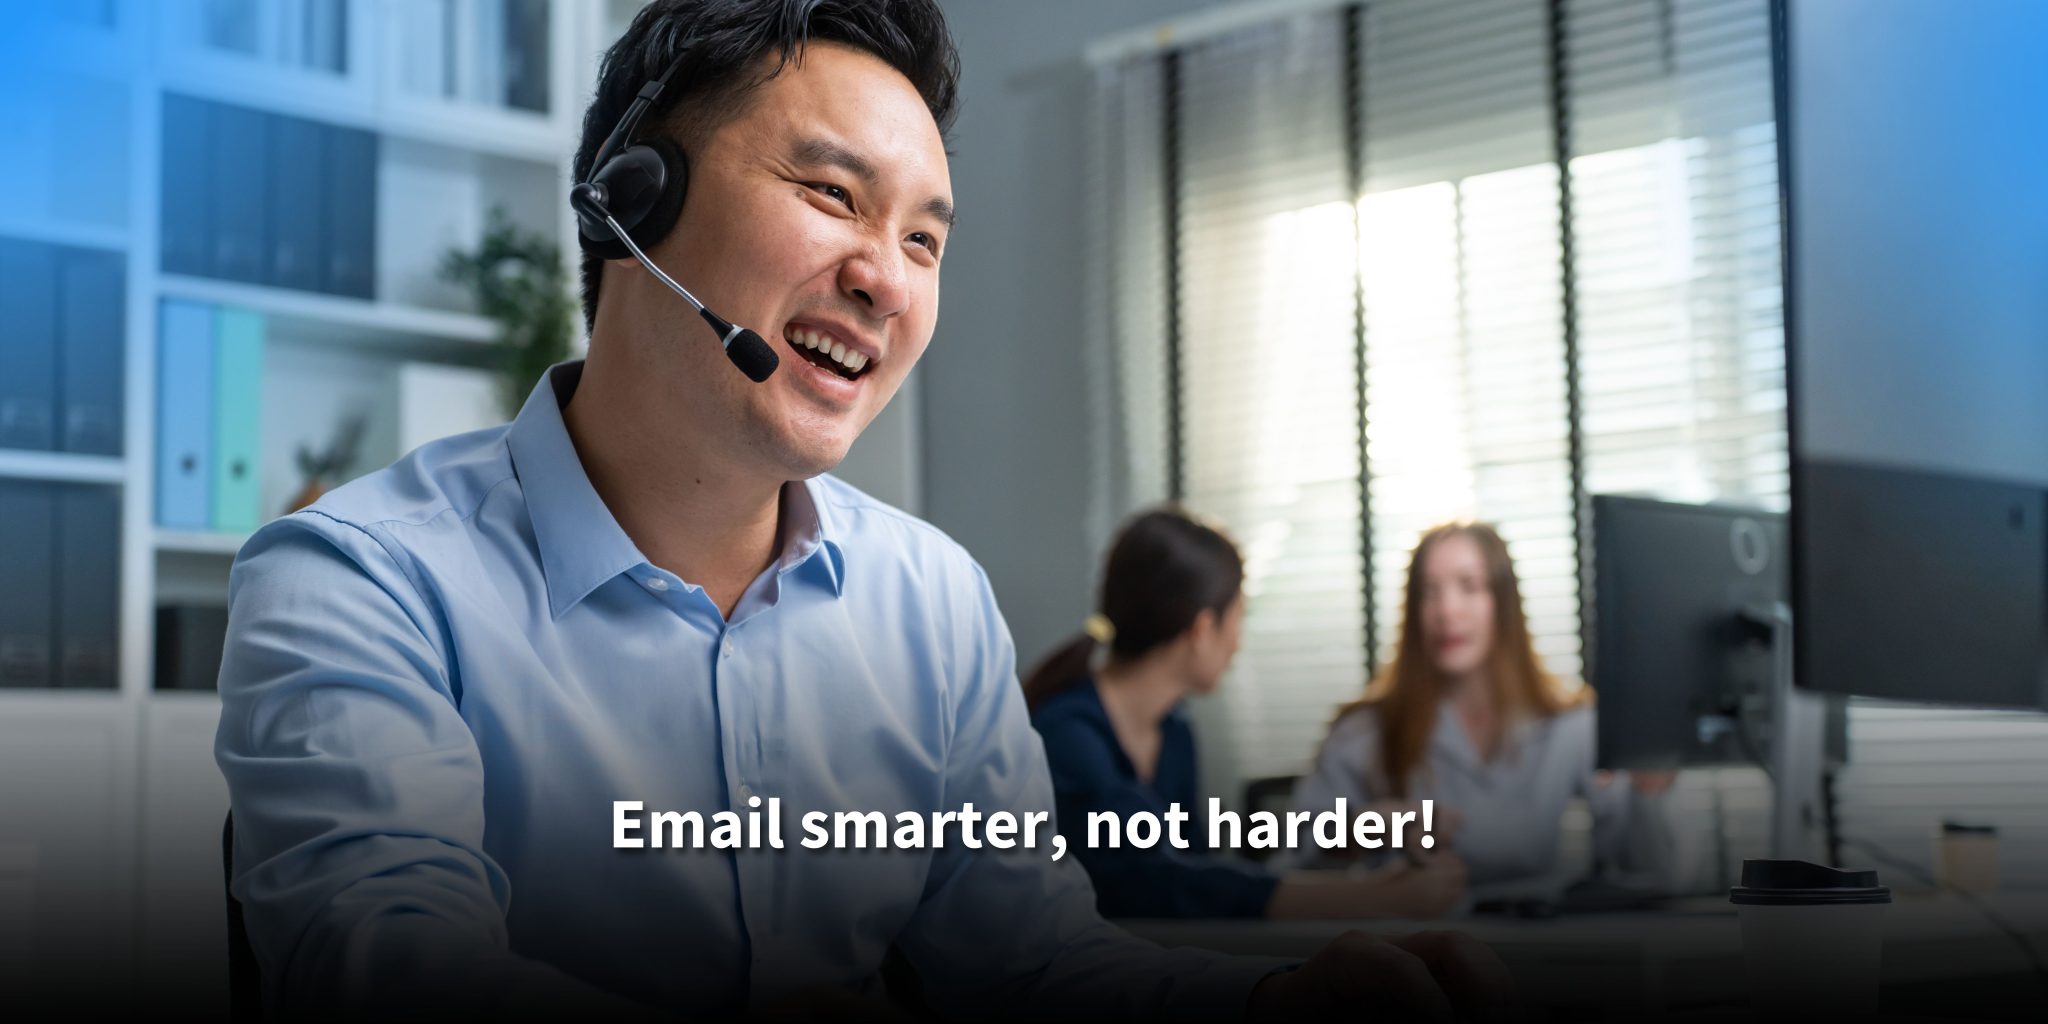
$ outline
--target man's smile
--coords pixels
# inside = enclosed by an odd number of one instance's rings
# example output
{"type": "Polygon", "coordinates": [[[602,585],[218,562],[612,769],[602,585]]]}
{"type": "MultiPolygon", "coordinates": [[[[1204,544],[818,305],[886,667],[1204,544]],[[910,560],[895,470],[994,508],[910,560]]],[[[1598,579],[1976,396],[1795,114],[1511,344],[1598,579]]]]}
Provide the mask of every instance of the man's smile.
{"type": "Polygon", "coordinates": [[[791,324],[785,331],[784,337],[787,344],[808,362],[826,369],[847,380],[854,380],[861,377],[874,360],[870,354],[856,347],[850,347],[842,337],[828,329],[802,324],[791,324]]]}

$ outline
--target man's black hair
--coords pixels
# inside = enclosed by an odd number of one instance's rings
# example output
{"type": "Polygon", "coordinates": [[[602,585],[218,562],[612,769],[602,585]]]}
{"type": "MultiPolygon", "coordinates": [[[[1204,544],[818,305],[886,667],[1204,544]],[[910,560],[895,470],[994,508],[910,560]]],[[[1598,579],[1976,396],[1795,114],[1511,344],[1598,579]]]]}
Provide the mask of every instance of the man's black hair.
{"type": "MultiPolygon", "coordinates": [[[[662,97],[645,115],[639,133],[671,132],[690,158],[711,131],[741,111],[744,98],[782,70],[810,42],[835,42],[869,53],[902,73],[920,93],[943,136],[950,129],[957,102],[958,57],[937,0],[655,0],[641,10],[625,33],[603,56],[596,95],[586,111],[573,169],[578,181],[587,180],[595,154],[640,89],[681,57],[685,57],[662,97]]],[[[584,252],[581,263],[582,300],[587,329],[594,330],[603,262],[584,252]]]]}

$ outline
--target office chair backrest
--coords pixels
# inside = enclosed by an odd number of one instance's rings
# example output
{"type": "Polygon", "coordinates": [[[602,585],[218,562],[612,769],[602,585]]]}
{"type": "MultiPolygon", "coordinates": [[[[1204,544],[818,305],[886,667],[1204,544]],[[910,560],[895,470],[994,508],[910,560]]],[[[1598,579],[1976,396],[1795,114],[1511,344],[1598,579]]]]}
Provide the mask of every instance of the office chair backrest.
{"type": "Polygon", "coordinates": [[[253,1024],[262,1018],[261,988],[259,969],[247,931],[242,906],[232,893],[234,833],[232,812],[225,819],[222,838],[222,859],[228,931],[229,998],[230,1020],[237,1024],[253,1024]]]}

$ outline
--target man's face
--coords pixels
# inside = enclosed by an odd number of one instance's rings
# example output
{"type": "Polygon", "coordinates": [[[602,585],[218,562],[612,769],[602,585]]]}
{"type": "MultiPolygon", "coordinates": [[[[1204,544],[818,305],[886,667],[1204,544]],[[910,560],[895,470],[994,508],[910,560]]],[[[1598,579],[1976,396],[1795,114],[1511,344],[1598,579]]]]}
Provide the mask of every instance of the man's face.
{"type": "Polygon", "coordinates": [[[606,266],[605,295],[626,291],[627,332],[639,347],[657,347],[642,364],[658,367],[693,431],[785,479],[802,479],[832,469],[897,390],[932,338],[937,313],[940,258],[952,221],[950,175],[941,137],[924,101],[904,76],[872,55],[834,44],[816,44],[745,101],[746,110],[714,130],[692,155],[689,189],[678,225],[649,255],[720,315],[760,333],[781,360],[766,383],[753,384],[728,362],[694,311],[629,260],[606,266]]]}

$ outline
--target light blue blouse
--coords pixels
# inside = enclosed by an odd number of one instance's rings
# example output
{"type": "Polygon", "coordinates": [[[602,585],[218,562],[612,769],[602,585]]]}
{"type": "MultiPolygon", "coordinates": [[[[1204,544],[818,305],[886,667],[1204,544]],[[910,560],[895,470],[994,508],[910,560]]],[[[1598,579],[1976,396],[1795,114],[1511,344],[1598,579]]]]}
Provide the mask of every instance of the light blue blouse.
{"type": "MultiPolygon", "coordinates": [[[[1564,811],[1574,797],[1584,797],[1593,816],[1595,864],[1605,871],[1648,886],[1665,882],[1673,860],[1673,833],[1663,798],[1636,793],[1624,772],[1602,780],[1594,768],[1595,712],[1584,706],[1547,718],[1528,718],[1511,727],[1492,761],[1481,758],[1448,699],[1441,706],[1420,769],[1409,778],[1405,800],[1434,799],[1438,814],[1453,808],[1463,819],[1448,845],[1465,861],[1474,890],[1540,880],[1563,881],[1559,859],[1564,811]]],[[[1375,711],[1361,707],[1335,722],[1310,772],[1297,786],[1293,802],[1297,810],[1327,811],[1341,796],[1355,812],[1368,802],[1395,798],[1379,766],[1380,725],[1375,711]]],[[[1316,864],[1317,850],[1295,851],[1296,865],[1316,864]]]]}

